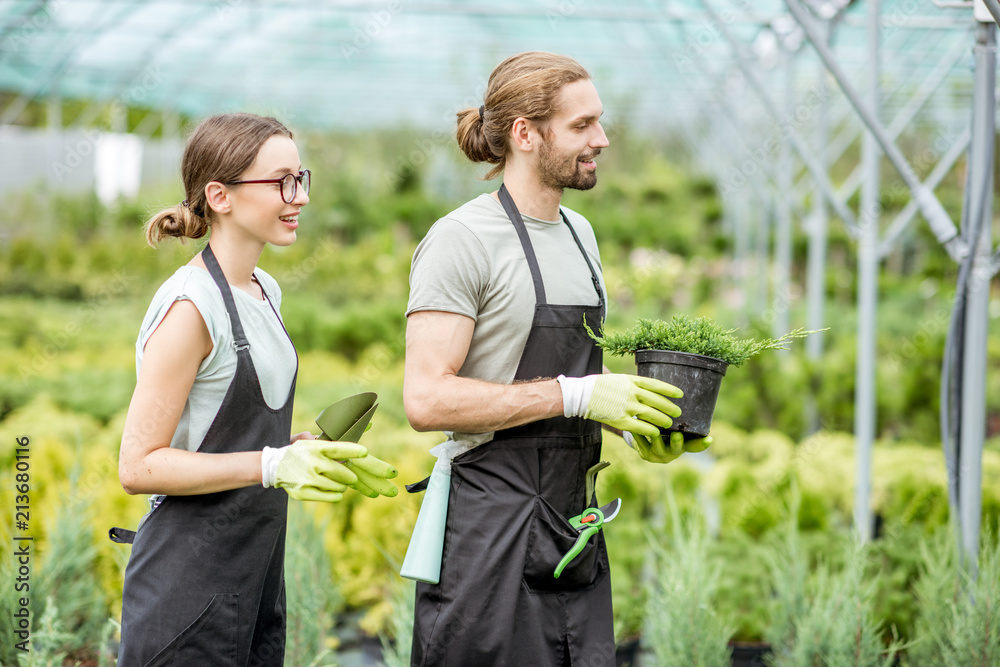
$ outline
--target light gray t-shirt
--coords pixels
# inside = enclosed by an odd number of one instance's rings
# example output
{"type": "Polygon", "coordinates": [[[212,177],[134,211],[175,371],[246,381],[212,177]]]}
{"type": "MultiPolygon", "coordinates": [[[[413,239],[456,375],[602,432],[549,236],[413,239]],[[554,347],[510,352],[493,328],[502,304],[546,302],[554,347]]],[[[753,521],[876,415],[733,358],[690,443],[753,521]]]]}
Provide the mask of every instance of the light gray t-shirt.
{"type": "MultiPolygon", "coordinates": [[[[178,269],[157,291],[146,313],[136,344],[136,368],[138,373],[142,363],[145,345],[175,301],[188,299],[195,305],[205,322],[213,344],[211,352],[201,363],[170,446],[191,451],[199,449],[224,399],[236,371],[237,359],[229,316],[219,288],[206,270],[196,266],[186,265],[178,269]]],[[[281,292],[275,280],[260,268],[255,273],[264,292],[274,305],[273,311],[267,299],[259,300],[239,288],[231,288],[240,319],[250,346],[250,353],[267,406],[276,409],[282,407],[287,399],[296,369],[295,351],[276,312],[280,313],[281,292]]],[[[273,447],[284,446],[289,442],[262,443],[273,447]]]]}
{"type": "MultiPolygon", "coordinates": [[[[415,250],[410,273],[410,294],[406,315],[419,311],[443,311],[468,316],[476,322],[469,353],[458,375],[501,384],[512,383],[531,327],[536,300],[530,271],[516,231],[499,201],[484,193],[437,221],[415,250]]],[[[585,259],[562,220],[548,221],[522,216],[538,261],[548,304],[596,305],[600,302],[585,259]]],[[[578,213],[564,207],[565,212],[587,253],[605,291],[597,243],[590,223],[578,213]]],[[[448,433],[451,439],[477,445],[493,439],[491,432],[482,434],[448,433]]]]}

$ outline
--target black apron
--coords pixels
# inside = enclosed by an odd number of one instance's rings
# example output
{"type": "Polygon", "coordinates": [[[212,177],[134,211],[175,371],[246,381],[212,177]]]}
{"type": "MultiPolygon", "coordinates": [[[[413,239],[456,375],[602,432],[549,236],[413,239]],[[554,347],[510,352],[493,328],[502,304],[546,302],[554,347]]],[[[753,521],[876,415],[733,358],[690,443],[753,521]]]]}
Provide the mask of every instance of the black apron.
{"type": "MultiPolygon", "coordinates": [[[[560,416],[496,432],[492,441],[454,458],[439,585],[417,584],[411,666],[416,667],[523,667],[560,667],[566,665],[615,665],[611,587],[603,531],[599,531],[556,580],[552,574],[562,556],[573,546],[579,533],[566,520],[597,504],[596,498],[585,498],[585,472],[600,460],[601,426],[595,421],[560,416]]],[[[604,302],[599,279],[571,224],[562,215],[588,265],[600,302],[597,306],[548,305],[537,261],[523,222],[506,188],[501,186],[499,197],[519,236],[534,283],[536,303],[531,329],[514,380],[528,380],[562,374],[573,377],[602,373],[602,353],[583,328],[584,318],[594,331],[601,326],[604,302]]]]}
{"type": "MultiPolygon", "coordinates": [[[[284,559],[288,496],[283,489],[254,486],[202,495],[164,497],[135,533],[112,528],[113,541],[134,541],[124,580],[121,641],[118,664],[125,667],[145,665],[282,666],[284,658],[285,636],[284,559]]],[[[275,411],[265,402],[231,290],[209,245],[202,256],[224,299],[230,318],[238,362],[236,372],[221,406],[198,451],[209,453],[259,451],[265,446],[286,445],[290,436],[295,379],[284,405],[275,411]]]]}

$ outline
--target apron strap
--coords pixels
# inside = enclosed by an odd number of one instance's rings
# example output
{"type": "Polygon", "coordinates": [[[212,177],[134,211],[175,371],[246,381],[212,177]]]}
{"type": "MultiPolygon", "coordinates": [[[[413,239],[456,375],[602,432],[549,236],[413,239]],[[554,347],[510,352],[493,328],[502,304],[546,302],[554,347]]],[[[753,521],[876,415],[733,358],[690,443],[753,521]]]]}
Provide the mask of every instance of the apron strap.
{"type": "Polygon", "coordinates": [[[421,492],[426,490],[430,480],[429,476],[417,482],[405,485],[407,492],[412,494],[421,492]]]}
{"type": "Polygon", "coordinates": [[[599,305],[602,310],[602,322],[606,317],[607,311],[607,307],[600,281],[595,269],[574,228],[568,219],[564,210],[560,207],[560,213],[564,222],[569,229],[577,245],[587,264],[591,274],[591,278],[599,299],[599,305]]]}
{"type": "Polygon", "coordinates": [[[109,537],[112,542],[123,544],[133,544],[137,532],[118,527],[112,527],[109,531],[109,537]]]}
{"type": "MultiPolygon", "coordinates": [[[[502,184],[498,193],[499,199],[516,230],[530,270],[535,291],[537,304],[547,304],[545,290],[536,256],[522,217],[513,201],[505,184],[502,184]]],[[[592,282],[597,293],[602,313],[602,322],[606,314],[606,303],[597,273],[574,228],[568,219],[564,211],[560,207],[560,214],[564,223],[568,228],[578,248],[585,260],[591,275],[592,282]]]]}
{"type": "Polygon", "coordinates": [[[228,313],[229,313],[234,341],[233,345],[237,352],[250,348],[249,342],[245,335],[230,287],[212,250],[210,244],[206,244],[202,254],[207,268],[220,289],[228,313]]]}
{"type": "Polygon", "coordinates": [[[541,275],[537,260],[522,218],[505,185],[501,184],[498,194],[500,201],[516,230],[530,270],[534,286],[537,304],[543,304],[547,303],[541,275]]]}

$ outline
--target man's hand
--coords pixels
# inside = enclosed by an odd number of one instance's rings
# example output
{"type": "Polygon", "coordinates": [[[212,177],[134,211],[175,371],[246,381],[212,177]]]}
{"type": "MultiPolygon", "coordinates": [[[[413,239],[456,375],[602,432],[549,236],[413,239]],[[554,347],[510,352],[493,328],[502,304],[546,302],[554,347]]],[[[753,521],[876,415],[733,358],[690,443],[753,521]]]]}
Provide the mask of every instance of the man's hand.
{"type": "Polygon", "coordinates": [[[661,435],[650,437],[631,433],[627,431],[622,434],[627,444],[635,450],[644,461],[665,464],[672,462],[685,452],[693,453],[703,451],[711,445],[713,437],[709,436],[685,441],[684,436],[681,432],[671,432],[669,442],[665,442],[661,435]]]}
{"type": "Polygon", "coordinates": [[[309,439],[305,439],[299,433],[290,445],[279,448],[264,447],[261,455],[262,483],[265,488],[273,486],[285,489],[289,496],[298,500],[337,502],[341,500],[347,487],[358,483],[358,476],[339,460],[360,458],[367,456],[367,450],[364,446],[354,443],[309,439]]]}
{"type": "Polygon", "coordinates": [[[659,437],[659,428],[669,428],[682,411],[668,398],[681,398],[684,392],[672,385],[650,378],[621,374],[601,374],[576,378],[558,377],[563,395],[564,415],[568,417],[582,417],[594,420],[615,428],[652,438],[659,437]]]}

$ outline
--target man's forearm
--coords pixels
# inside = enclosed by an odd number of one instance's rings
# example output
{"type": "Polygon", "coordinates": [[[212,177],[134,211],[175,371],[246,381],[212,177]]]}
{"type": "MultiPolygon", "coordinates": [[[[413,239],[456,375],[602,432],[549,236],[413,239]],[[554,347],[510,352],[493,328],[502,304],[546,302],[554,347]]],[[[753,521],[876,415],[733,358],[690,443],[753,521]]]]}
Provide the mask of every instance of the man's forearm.
{"type": "Polygon", "coordinates": [[[419,387],[404,386],[406,412],[412,426],[419,431],[443,430],[470,433],[489,432],[513,427],[563,414],[562,393],[558,382],[552,379],[504,385],[451,375],[419,387]]]}

